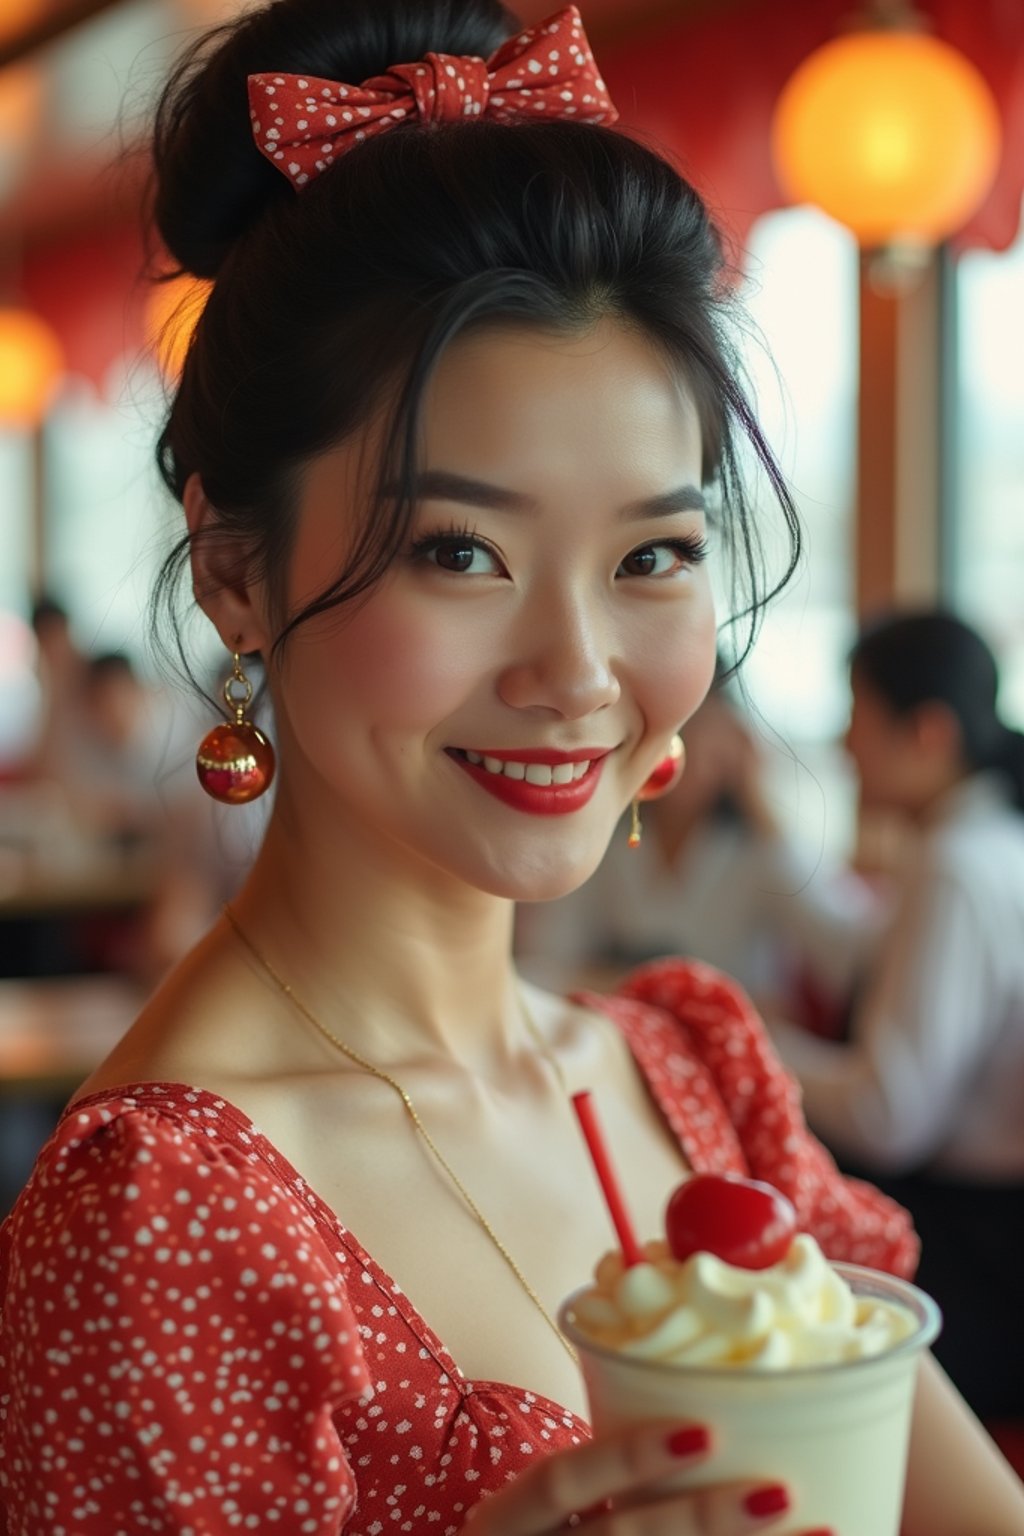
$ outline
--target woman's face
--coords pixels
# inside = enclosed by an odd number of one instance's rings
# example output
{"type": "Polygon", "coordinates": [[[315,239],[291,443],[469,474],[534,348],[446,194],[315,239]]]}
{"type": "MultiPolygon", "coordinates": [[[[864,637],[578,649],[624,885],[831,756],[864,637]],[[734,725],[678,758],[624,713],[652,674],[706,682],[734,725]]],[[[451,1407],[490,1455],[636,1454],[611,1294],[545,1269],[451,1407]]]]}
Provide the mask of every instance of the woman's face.
{"type": "Polygon", "coordinates": [[[930,726],[930,714],[925,705],[904,715],[897,712],[869,682],[854,670],[852,677],[852,710],[844,744],[857,770],[861,804],[868,809],[895,811],[915,816],[925,809],[949,776],[945,751],[940,751],[930,726]]]}
{"type": "MultiPolygon", "coordinates": [[[[531,329],[496,329],[462,338],[445,353],[426,399],[421,481],[410,543],[368,597],[302,624],[289,639],[274,689],[281,748],[281,793],[294,816],[330,797],[331,811],[406,857],[498,895],[535,900],[572,890],[596,868],[623,809],[709,687],[714,665],[715,623],[707,569],[700,561],[705,536],[699,420],[691,397],[649,341],[607,320],[583,337],[566,338],[531,329]]],[[[291,612],[321,591],[343,564],[368,484],[369,436],[348,441],[311,464],[305,480],[289,586],[291,612]]]]}

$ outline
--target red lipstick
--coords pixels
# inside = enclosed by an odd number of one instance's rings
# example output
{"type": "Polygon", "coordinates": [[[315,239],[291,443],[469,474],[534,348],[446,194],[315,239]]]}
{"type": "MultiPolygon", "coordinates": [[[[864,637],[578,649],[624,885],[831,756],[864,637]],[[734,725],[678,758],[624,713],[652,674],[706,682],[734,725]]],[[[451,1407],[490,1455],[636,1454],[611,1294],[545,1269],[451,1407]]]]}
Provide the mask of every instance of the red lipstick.
{"type": "Polygon", "coordinates": [[[448,754],[456,764],[487,792],[512,808],[528,814],[546,816],[571,814],[587,804],[597,789],[608,748],[580,748],[570,752],[551,749],[487,750],[474,749],[474,754],[506,763],[537,764],[555,767],[562,764],[589,761],[589,766],[581,777],[562,784],[539,785],[528,782],[525,778],[511,778],[505,773],[490,772],[484,765],[471,762],[462,750],[448,749],[448,754]]]}

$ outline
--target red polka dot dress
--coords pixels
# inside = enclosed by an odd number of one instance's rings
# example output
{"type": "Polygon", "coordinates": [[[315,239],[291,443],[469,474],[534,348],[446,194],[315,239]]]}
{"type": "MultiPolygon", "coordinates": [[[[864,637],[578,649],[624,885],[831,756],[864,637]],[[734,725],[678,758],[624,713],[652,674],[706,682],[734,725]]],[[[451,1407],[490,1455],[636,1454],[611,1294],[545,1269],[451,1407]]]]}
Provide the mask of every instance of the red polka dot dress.
{"type": "MultiPolygon", "coordinates": [[[[379,1536],[386,1532],[458,1532],[468,1508],[541,1455],[585,1440],[588,1427],[568,1411],[520,1386],[468,1381],[399,1289],[242,1113],[214,1094],[179,1084],[145,1083],[84,1098],[66,1112],[0,1235],[0,1528],[4,1536],[221,1536],[248,1531],[296,1536],[379,1536]]],[[[844,1180],[801,1122],[797,1090],[781,1069],[752,1010],[735,988],[707,967],[665,961],[638,971],[616,997],[585,999],[617,1022],[692,1168],[755,1174],[786,1190],[828,1254],[907,1274],[917,1249],[904,1212],[866,1185],[844,1180]]]]}

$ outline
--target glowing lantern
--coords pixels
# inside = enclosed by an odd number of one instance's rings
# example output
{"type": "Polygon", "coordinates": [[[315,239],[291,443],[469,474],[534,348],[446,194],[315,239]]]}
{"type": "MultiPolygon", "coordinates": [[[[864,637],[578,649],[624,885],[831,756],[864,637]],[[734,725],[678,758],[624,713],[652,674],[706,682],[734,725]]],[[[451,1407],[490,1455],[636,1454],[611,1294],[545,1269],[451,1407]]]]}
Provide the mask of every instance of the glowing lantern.
{"type": "Polygon", "coordinates": [[[0,147],[5,149],[13,142],[27,138],[37,123],[43,96],[43,81],[41,72],[36,68],[23,65],[7,67],[0,75],[0,147]]]}
{"type": "Polygon", "coordinates": [[[40,317],[23,308],[0,308],[0,428],[30,429],[38,425],[44,416],[64,366],[63,353],[56,335],[40,317]]]}
{"type": "Polygon", "coordinates": [[[975,67],[954,48],[923,32],[895,28],[851,32],[826,44],[804,60],[786,84],[777,103],[772,129],[772,152],[779,181],[790,200],[815,204],[852,230],[862,245],[869,248],[895,244],[936,244],[961,227],[978,208],[991,187],[997,171],[1001,137],[999,113],[990,88],[975,67]]]}
{"type": "Polygon", "coordinates": [[[206,303],[212,284],[186,275],[154,286],[147,301],[145,323],[147,341],[165,378],[175,382],[180,376],[191,336],[206,303]]]}
{"type": "Polygon", "coordinates": [[[3,0],[3,7],[0,13],[0,41],[6,41],[22,33],[41,17],[46,7],[45,0],[3,0]]]}

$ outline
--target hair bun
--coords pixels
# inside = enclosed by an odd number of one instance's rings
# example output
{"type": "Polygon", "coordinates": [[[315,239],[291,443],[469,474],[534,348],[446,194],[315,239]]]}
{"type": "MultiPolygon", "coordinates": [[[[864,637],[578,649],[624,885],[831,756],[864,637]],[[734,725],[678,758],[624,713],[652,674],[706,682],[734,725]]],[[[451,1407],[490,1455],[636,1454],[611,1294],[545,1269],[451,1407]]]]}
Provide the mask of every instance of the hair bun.
{"type": "Polygon", "coordinates": [[[184,269],[200,277],[215,277],[235,241],[273,204],[296,196],[286,179],[260,154],[252,139],[247,91],[249,74],[273,71],[306,74],[356,83],[433,51],[486,57],[519,28],[517,20],[499,0],[278,0],[273,4],[206,33],[188,48],[165,88],[158,107],[154,131],[154,221],[165,244],[184,269]]]}

